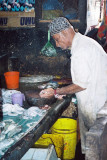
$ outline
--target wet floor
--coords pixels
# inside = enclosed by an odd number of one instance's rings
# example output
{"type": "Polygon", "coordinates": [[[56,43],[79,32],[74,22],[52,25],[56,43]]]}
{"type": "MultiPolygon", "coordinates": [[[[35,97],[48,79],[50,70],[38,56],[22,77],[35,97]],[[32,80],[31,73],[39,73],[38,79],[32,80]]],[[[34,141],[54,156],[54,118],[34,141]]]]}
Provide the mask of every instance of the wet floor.
{"type": "Polygon", "coordinates": [[[82,154],[81,149],[81,145],[80,140],[77,145],[76,150],[75,159],[73,160],[85,160],[85,156],[86,155],[82,154]]]}

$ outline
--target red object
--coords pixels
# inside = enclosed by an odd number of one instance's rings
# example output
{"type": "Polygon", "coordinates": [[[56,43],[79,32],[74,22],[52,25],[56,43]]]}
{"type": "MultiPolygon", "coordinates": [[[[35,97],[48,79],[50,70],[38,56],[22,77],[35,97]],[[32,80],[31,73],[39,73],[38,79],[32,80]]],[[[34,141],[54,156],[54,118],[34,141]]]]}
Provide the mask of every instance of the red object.
{"type": "Polygon", "coordinates": [[[19,87],[19,72],[13,71],[9,72],[4,73],[6,84],[7,88],[10,89],[18,89],[19,87]]]}
{"type": "Polygon", "coordinates": [[[54,95],[56,95],[56,88],[54,91],[54,95]]]}

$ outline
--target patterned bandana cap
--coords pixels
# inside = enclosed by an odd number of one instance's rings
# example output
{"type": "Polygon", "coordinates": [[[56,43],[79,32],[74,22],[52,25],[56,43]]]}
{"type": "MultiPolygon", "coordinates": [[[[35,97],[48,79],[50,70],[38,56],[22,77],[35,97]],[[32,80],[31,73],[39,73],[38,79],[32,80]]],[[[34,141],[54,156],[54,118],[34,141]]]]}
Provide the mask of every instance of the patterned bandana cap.
{"type": "Polygon", "coordinates": [[[49,29],[52,36],[55,34],[62,32],[61,31],[66,29],[70,27],[71,25],[67,19],[63,17],[57,17],[59,18],[55,18],[49,25],[49,29]]]}

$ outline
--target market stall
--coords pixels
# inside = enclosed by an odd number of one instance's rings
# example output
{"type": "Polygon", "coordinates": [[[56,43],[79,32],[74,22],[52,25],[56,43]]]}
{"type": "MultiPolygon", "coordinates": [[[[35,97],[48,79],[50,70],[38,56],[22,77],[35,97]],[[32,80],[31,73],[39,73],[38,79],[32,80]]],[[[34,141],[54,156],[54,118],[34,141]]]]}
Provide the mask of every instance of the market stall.
{"type": "MultiPolygon", "coordinates": [[[[67,17],[74,26],[75,31],[78,31],[84,34],[86,29],[87,24],[86,20],[87,6],[88,1],[84,0],[74,0],[72,4],[71,1],[61,0],[52,0],[54,1],[46,0],[37,0],[35,5],[35,0],[18,0],[17,2],[14,0],[5,0],[0,2],[0,41],[1,45],[0,54],[0,89],[6,87],[4,83],[4,73],[8,71],[20,71],[20,83],[22,83],[22,86],[18,85],[18,91],[29,90],[31,89],[30,83],[33,82],[33,90],[37,88],[35,78],[39,73],[43,79],[43,74],[52,74],[54,78],[57,74],[58,76],[67,78],[71,77],[70,72],[70,56],[69,51],[63,51],[58,48],[56,48],[54,42],[48,36],[48,24],[54,17],[63,16],[67,17]],[[48,39],[55,48],[55,55],[44,56],[41,51],[48,39]],[[27,85],[24,85],[25,81],[23,80],[27,80],[27,85]]],[[[41,136],[45,133],[47,133],[56,120],[62,115],[64,116],[69,114],[71,110],[70,102],[73,95],[67,95],[61,100],[57,100],[51,103],[48,110],[44,110],[35,105],[35,101],[31,102],[32,97],[26,99],[29,101],[30,107],[25,101],[21,111],[17,105],[13,106],[13,104],[8,106],[13,109],[12,112],[14,112],[14,116],[12,116],[12,113],[7,114],[8,110],[6,109],[8,108],[4,103],[5,115],[2,115],[2,110],[0,110],[0,116],[1,120],[0,125],[0,160],[20,160],[23,156],[41,136]],[[32,118],[32,112],[28,112],[31,108],[33,112],[36,109],[37,116],[34,113],[32,118]],[[15,113],[13,108],[17,108],[19,114],[15,113]],[[62,112],[69,108],[68,112],[62,112]]],[[[107,146],[107,115],[99,115],[102,117],[96,119],[95,125],[91,128],[87,134],[87,143],[86,160],[106,160],[107,154],[106,150],[107,146]]],[[[57,80],[57,82],[62,84],[68,82],[67,84],[72,84],[65,80],[57,80]]],[[[48,86],[44,85],[41,89],[43,89],[48,86]]],[[[30,95],[34,95],[31,91],[30,95]]],[[[105,109],[103,113],[107,111],[105,109]]]]}

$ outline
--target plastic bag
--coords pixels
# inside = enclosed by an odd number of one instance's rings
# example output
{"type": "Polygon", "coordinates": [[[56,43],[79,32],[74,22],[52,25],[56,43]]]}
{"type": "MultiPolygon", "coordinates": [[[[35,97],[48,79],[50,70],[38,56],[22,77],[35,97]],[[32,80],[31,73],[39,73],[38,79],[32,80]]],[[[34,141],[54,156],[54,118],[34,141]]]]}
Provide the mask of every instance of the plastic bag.
{"type": "Polygon", "coordinates": [[[41,52],[41,54],[49,57],[56,56],[57,55],[56,50],[52,44],[50,42],[50,31],[48,31],[48,41],[42,49],[41,52]]]}

